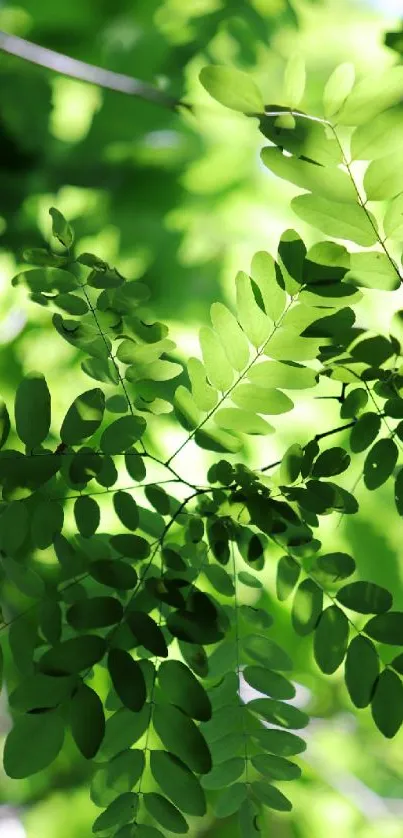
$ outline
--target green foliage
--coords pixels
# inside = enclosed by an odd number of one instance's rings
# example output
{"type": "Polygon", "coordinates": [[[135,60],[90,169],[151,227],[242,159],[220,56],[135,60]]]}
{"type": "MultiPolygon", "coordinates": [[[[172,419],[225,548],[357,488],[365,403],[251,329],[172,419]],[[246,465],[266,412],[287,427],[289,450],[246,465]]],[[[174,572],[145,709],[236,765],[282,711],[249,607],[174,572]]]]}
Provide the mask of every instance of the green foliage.
{"type": "MultiPolygon", "coordinates": [[[[403,612],[393,608],[393,595],[385,586],[356,577],[355,558],[341,551],[326,552],[321,540],[329,516],[358,514],[355,490],[344,487],[356,462],[366,490],[375,491],[393,477],[397,514],[402,516],[401,423],[403,417],[401,347],[397,337],[374,334],[355,324],[354,309],[371,289],[392,292],[400,286],[400,274],[366,202],[395,199],[402,186],[394,170],[395,155],[378,153],[383,112],[400,102],[402,71],[393,67],[377,80],[357,82],[350,64],[338,67],[324,89],[324,119],[295,110],[304,94],[305,68],[297,55],[286,68],[283,106],[265,106],[254,82],[242,72],[213,65],[202,70],[201,83],[220,104],[259,119],[260,131],[273,144],[263,149],[262,160],[273,174],[307,191],[290,202],[297,216],[326,235],[352,243],[353,250],[326,240],[309,249],[293,229],[282,234],[276,256],[260,251],[253,258],[250,273],[237,272],[234,311],[219,301],[210,306],[211,325],[199,329],[200,356],[179,365],[165,324],[154,322],[145,304],[149,290],[141,281],[130,280],[91,252],[75,256],[73,230],[59,210],[51,208],[52,232],[66,253],[27,252],[27,261],[38,266],[18,273],[12,284],[25,283],[33,301],[46,308],[49,298],[70,317],[53,314],[56,333],[79,353],[82,372],[100,385],[75,396],[57,434],[51,422],[51,395],[43,374],[30,373],[21,380],[14,401],[14,426],[5,403],[1,403],[0,508],[1,565],[8,583],[30,600],[29,606],[12,618],[5,658],[13,725],[5,743],[4,768],[10,778],[26,778],[47,768],[60,755],[68,728],[83,759],[100,762],[91,782],[91,799],[102,809],[93,826],[94,833],[112,830],[120,838],[188,832],[188,817],[203,817],[210,802],[218,819],[238,814],[242,835],[257,835],[261,806],[285,813],[293,804],[272,782],[297,781],[302,769],[288,758],[304,751],[304,740],[292,732],[307,727],[310,716],[294,704],[293,660],[271,635],[275,609],[260,573],[273,558],[278,559],[275,590],[280,603],[292,597],[289,624],[299,637],[312,636],[313,657],[321,673],[333,675],[344,662],[344,681],[356,708],[370,706],[375,725],[386,738],[394,737],[403,722],[402,655],[384,665],[381,645],[403,647],[403,612]],[[245,462],[248,438],[275,433],[284,416],[295,409],[299,389],[337,401],[346,426],[329,428],[302,445],[296,419],[293,440],[276,462],[249,469],[245,462]],[[194,483],[191,468],[184,478],[171,463],[190,442],[213,454],[204,484],[194,483]],[[159,414],[167,414],[183,437],[167,459],[158,457],[151,430],[159,427],[159,414]],[[352,132],[352,155],[369,161],[363,179],[366,201],[361,196],[334,119],[352,132]],[[190,492],[181,500],[167,492],[152,470],[156,463],[168,479],[190,492]],[[46,575],[36,559],[36,550],[54,554],[53,574],[46,575]],[[324,440],[349,428],[349,441],[330,446],[324,440]],[[114,532],[100,530],[110,511],[116,524],[114,532]],[[254,605],[241,604],[242,585],[248,589],[254,605]],[[120,483],[123,466],[137,486],[120,483]],[[250,699],[245,684],[261,695],[250,699]],[[356,624],[355,615],[375,615],[356,624]],[[374,250],[356,253],[356,245],[374,250]]],[[[399,230],[398,209],[386,207],[385,232],[399,230]]]]}

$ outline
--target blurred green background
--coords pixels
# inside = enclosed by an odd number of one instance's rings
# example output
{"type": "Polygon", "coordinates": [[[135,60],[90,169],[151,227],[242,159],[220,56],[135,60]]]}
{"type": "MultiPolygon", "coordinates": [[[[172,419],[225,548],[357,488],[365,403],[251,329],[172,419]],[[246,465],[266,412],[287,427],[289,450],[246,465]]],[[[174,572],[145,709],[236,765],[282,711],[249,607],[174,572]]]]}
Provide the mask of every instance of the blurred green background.
{"type": "MultiPolygon", "coordinates": [[[[16,4],[0,1],[0,29],[94,64],[152,82],[194,104],[194,114],[174,114],[147,103],[59,76],[0,54],[0,345],[1,394],[9,404],[22,373],[37,368],[45,373],[53,396],[55,428],[74,397],[86,384],[75,352],[53,332],[49,313],[30,302],[22,289],[11,288],[10,280],[20,267],[22,250],[50,240],[49,207],[55,204],[74,225],[79,250],[90,250],[115,265],[129,278],[144,277],[152,290],[152,311],[169,325],[181,359],[196,351],[198,327],[207,322],[210,303],[218,299],[231,302],[235,270],[246,269],[257,249],[275,250],[281,231],[293,225],[311,245],[316,236],[292,215],[288,204],[297,189],[271,176],[258,162],[262,140],[253,121],[219,107],[197,82],[201,66],[213,62],[232,64],[251,73],[260,84],[267,102],[280,102],[285,61],[296,51],[307,60],[308,81],[304,109],[319,113],[322,87],[337,63],[351,60],[360,74],[399,60],[384,44],[385,32],[398,32],[401,2],[334,0],[302,2],[283,0],[88,0],[26,0],[16,4]]],[[[311,642],[292,633],[287,607],[277,605],[272,595],[275,563],[268,560],[266,604],[274,612],[278,636],[294,657],[300,705],[307,707],[313,719],[307,731],[308,749],[302,761],[303,779],[289,791],[295,807],[291,816],[266,815],[263,834],[283,838],[399,838],[402,834],[403,732],[388,743],[374,727],[369,711],[354,712],[339,673],[325,679],[312,661],[311,642]]],[[[88,796],[89,769],[72,744],[55,767],[19,784],[0,774],[0,838],[85,838],[97,811],[88,796]]],[[[362,575],[395,591],[395,607],[403,607],[402,525],[396,526],[391,487],[387,484],[372,497],[358,486],[360,519],[326,524],[324,544],[352,551],[362,575]]],[[[307,442],[317,415],[313,399],[300,407],[296,437],[296,414],[284,422],[276,439],[250,446],[250,464],[268,463],[292,441],[307,442]]],[[[362,312],[363,325],[386,329],[399,293],[390,298],[373,291],[362,312]]],[[[189,446],[175,466],[185,474],[191,456],[193,479],[202,478],[211,456],[189,446]]],[[[236,835],[233,822],[209,820],[190,835],[223,838],[236,835]]],[[[168,451],[183,433],[163,418],[157,446],[168,451]]],[[[0,740],[10,727],[4,692],[0,699],[0,740]]],[[[321,431],[338,424],[337,414],[331,406],[321,413],[321,431]]],[[[388,39],[397,48],[403,36],[388,39]]]]}

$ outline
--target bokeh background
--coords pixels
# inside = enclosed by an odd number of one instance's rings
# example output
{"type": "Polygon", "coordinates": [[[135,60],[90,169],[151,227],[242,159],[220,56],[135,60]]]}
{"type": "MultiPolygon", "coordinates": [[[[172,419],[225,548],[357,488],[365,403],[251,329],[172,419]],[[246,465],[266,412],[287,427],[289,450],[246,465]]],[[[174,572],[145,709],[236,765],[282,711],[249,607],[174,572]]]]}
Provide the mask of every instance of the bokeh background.
{"type": "MultiPolygon", "coordinates": [[[[74,225],[80,250],[90,250],[118,267],[129,278],[144,277],[152,290],[152,309],[158,318],[168,323],[182,360],[197,350],[197,328],[208,321],[209,306],[214,300],[232,301],[234,272],[247,268],[256,249],[275,250],[282,230],[295,226],[309,244],[320,238],[290,213],[289,200],[298,190],[270,175],[258,161],[262,139],[254,122],[224,109],[211,100],[198,81],[199,70],[208,62],[227,63],[249,71],[261,86],[266,102],[280,102],[284,65],[295,52],[306,59],[308,78],[304,109],[319,114],[322,87],[335,66],[344,61],[354,62],[358,75],[400,61],[403,49],[402,0],[168,0],[24,0],[17,4],[0,0],[0,28],[71,56],[152,82],[194,104],[194,114],[174,114],[151,104],[65,78],[0,54],[0,391],[9,405],[21,374],[36,368],[44,372],[52,391],[56,427],[75,395],[87,385],[75,352],[53,332],[49,313],[30,302],[23,290],[11,287],[10,279],[20,269],[22,250],[50,242],[49,206],[56,205],[74,225]]],[[[277,633],[294,658],[299,703],[313,716],[307,731],[308,748],[302,759],[303,777],[290,791],[295,810],[288,816],[266,815],[265,834],[282,838],[400,838],[403,834],[403,732],[388,743],[374,727],[369,711],[354,712],[340,673],[324,678],[313,663],[310,639],[296,638],[290,627],[288,607],[279,607],[272,594],[275,562],[267,561],[264,601],[275,616],[277,633]]],[[[0,838],[87,838],[97,810],[88,798],[89,769],[72,745],[51,769],[23,782],[12,782],[0,771],[0,838]]],[[[358,520],[331,521],[325,528],[325,542],[353,553],[362,576],[388,586],[395,594],[395,607],[403,607],[403,533],[393,511],[392,489],[387,484],[372,497],[357,485],[361,511],[358,520]]],[[[249,448],[251,465],[268,463],[292,441],[307,442],[319,411],[312,399],[268,442],[249,448]]],[[[363,308],[364,325],[386,330],[397,298],[372,291],[363,308]]],[[[184,458],[176,460],[177,469],[203,475],[210,455],[189,447],[184,458]]],[[[211,820],[191,837],[229,838],[237,834],[233,822],[211,820]]],[[[168,452],[179,440],[182,432],[162,418],[157,445],[168,452]]],[[[321,407],[319,431],[338,424],[335,410],[329,401],[325,410],[321,407]]],[[[4,691],[0,699],[0,745],[10,725],[4,691]]]]}

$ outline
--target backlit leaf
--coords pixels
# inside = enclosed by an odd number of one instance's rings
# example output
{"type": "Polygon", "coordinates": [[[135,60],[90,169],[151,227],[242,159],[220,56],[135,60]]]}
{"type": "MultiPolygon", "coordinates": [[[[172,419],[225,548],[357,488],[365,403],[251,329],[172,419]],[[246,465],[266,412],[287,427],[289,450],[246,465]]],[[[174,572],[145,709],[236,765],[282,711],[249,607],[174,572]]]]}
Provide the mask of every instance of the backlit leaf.
{"type": "Polygon", "coordinates": [[[337,238],[350,240],[364,247],[369,247],[377,243],[376,221],[370,213],[366,214],[357,204],[343,204],[333,201],[329,201],[324,198],[306,194],[292,199],[291,207],[301,219],[327,235],[337,238]]]}
{"type": "Polygon", "coordinates": [[[337,114],[350,93],[353,87],[355,79],[355,69],[353,64],[346,62],[338,66],[333,72],[326,83],[323,94],[324,115],[329,119],[337,114]]]}
{"type": "Polygon", "coordinates": [[[245,384],[241,383],[235,388],[231,394],[232,400],[242,409],[270,415],[274,415],[284,413],[293,409],[293,403],[289,397],[279,390],[260,387],[254,384],[245,384]]]}
{"type": "Polygon", "coordinates": [[[117,454],[130,449],[133,444],[138,441],[144,432],[146,427],[146,421],[142,416],[122,416],[106,428],[101,437],[100,444],[101,449],[104,453],[111,454],[117,454]]]}
{"type": "Polygon", "coordinates": [[[236,277],[236,289],[237,311],[240,323],[244,331],[252,344],[257,348],[263,344],[269,337],[273,328],[273,323],[261,309],[258,305],[255,299],[250,279],[244,272],[239,271],[236,277]]]}
{"type": "Polygon", "coordinates": [[[296,585],[301,572],[297,561],[288,555],[284,555],[280,559],[277,566],[276,587],[277,598],[281,601],[285,601],[290,596],[296,585]]]}
{"type": "Polygon", "coordinates": [[[300,103],[304,93],[306,77],[305,63],[303,57],[297,54],[290,57],[285,68],[284,79],[284,85],[283,96],[285,104],[289,105],[291,109],[296,108],[300,103]]]}
{"type": "Polygon", "coordinates": [[[314,581],[308,578],[301,582],[296,591],[294,597],[291,614],[293,627],[297,633],[303,636],[312,632],[317,624],[322,612],[323,602],[323,591],[314,581]]]}
{"type": "Polygon", "coordinates": [[[209,65],[202,68],[200,75],[200,81],[211,96],[223,105],[231,109],[247,114],[253,114],[264,113],[264,105],[260,91],[250,76],[243,72],[232,67],[209,65]]]}
{"type": "Polygon", "coordinates": [[[398,153],[386,155],[370,163],[365,173],[363,182],[366,195],[369,200],[380,201],[394,197],[403,190],[403,183],[402,160],[398,153]]]}
{"type": "Polygon", "coordinates": [[[218,335],[223,346],[229,362],[236,371],[242,371],[249,361],[249,348],[247,339],[238,322],[228,308],[221,303],[216,302],[211,305],[210,314],[213,326],[218,335]]]}
{"type": "Polygon", "coordinates": [[[345,280],[359,287],[363,287],[386,291],[395,291],[399,286],[401,281],[398,272],[394,267],[390,259],[383,253],[373,251],[366,253],[362,252],[350,254],[350,269],[345,276],[345,280]]]}
{"type": "Polygon", "coordinates": [[[208,327],[202,327],[199,332],[199,338],[204,364],[209,380],[214,388],[220,391],[225,391],[230,387],[233,381],[233,371],[223,347],[216,333],[208,327]]]}
{"type": "Polygon", "coordinates": [[[314,163],[306,162],[297,157],[284,155],[280,150],[274,147],[267,147],[262,150],[261,157],[264,164],[269,169],[277,176],[289,181],[299,187],[309,191],[330,201],[352,203],[356,202],[356,192],[348,175],[336,168],[330,168],[319,166],[314,163]]]}
{"type": "Polygon", "coordinates": [[[251,276],[258,287],[262,297],[265,311],[269,318],[274,322],[278,320],[283,313],[286,303],[287,297],[285,289],[280,283],[277,267],[273,258],[269,253],[262,251],[258,251],[253,257],[251,265],[251,276]]]}
{"type": "Polygon", "coordinates": [[[100,425],[102,421],[105,407],[105,397],[103,391],[98,388],[84,392],[76,398],[68,410],[61,427],[60,434],[62,441],[69,445],[74,445],[93,435],[100,425]]]}

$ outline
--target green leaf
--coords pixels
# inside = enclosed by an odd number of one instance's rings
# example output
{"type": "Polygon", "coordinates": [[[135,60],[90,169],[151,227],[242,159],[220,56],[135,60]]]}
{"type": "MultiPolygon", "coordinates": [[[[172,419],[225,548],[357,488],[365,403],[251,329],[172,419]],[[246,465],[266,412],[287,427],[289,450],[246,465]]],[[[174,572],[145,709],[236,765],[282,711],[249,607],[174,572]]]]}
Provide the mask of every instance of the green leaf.
{"type": "Polygon", "coordinates": [[[268,253],[263,251],[259,251],[253,257],[251,265],[251,275],[261,294],[265,312],[272,321],[275,322],[282,316],[287,300],[287,296],[284,288],[280,283],[276,264],[272,256],[268,253]]]}
{"type": "Polygon", "coordinates": [[[371,412],[367,412],[359,418],[351,430],[350,439],[350,447],[353,453],[359,453],[363,451],[373,443],[381,428],[381,418],[379,413],[371,412]]]}
{"type": "Polygon", "coordinates": [[[396,508],[399,515],[403,516],[403,469],[400,469],[395,479],[394,496],[396,508]]]}
{"type": "Polygon", "coordinates": [[[379,642],[394,645],[403,645],[403,612],[395,611],[397,612],[390,612],[378,615],[372,618],[365,624],[364,631],[373,639],[379,642]]]}
{"type": "Polygon", "coordinates": [[[321,453],[318,457],[313,466],[312,473],[313,477],[330,477],[341,473],[347,469],[350,463],[351,459],[347,452],[342,447],[333,447],[321,453]]]}
{"type": "Polygon", "coordinates": [[[356,85],[337,118],[338,124],[355,126],[372,120],[380,112],[400,102],[403,79],[403,68],[399,66],[392,66],[383,72],[379,72],[368,75],[356,85]]]}
{"type": "Polygon", "coordinates": [[[146,470],[145,466],[144,461],[141,454],[135,449],[129,449],[125,454],[124,458],[125,460],[125,465],[129,475],[135,480],[139,482],[145,478],[146,474],[146,470]]]}
{"type": "Polygon", "coordinates": [[[0,398],[0,449],[2,449],[8,438],[10,431],[11,425],[8,411],[5,402],[0,398]]]}
{"type": "Polygon", "coordinates": [[[53,207],[49,209],[49,214],[52,219],[52,233],[65,248],[69,248],[73,245],[74,237],[73,232],[71,227],[66,220],[61,212],[53,207]]]}
{"type": "Polygon", "coordinates": [[[88,313],[88,306],[85,300],[74,294],[67,293],[65,294],[57,294],[52,300],[53,304],[64,311],[73,316],[82,316],[88,313]]]}
{"type": "Polygon", "coordinates": [[[175,390],[174,401],[174,407],[177,418],[186,430],[190,431],[198,427],[202,419],[202,414],[196,404],[190,392],[182,384],[175,390]]]}
{"type": "Polygon", "coordinates": [[[219,391],[225,391],[230,387],[233,381],[233,371],[223,347],[216,333],[210,327],[202,327],[199,332],[199,339],[205,367],[211,385],[219,391]]]}
{"type": "Polygon", "coordinates": [[[348,692],[353,703],[356,707],[361,708],[366,707],[370,703],[373,692],[374,685],[379,673],[379,658],[375,647],[370,640],[358,634],[350,643],[347,652],[345,663],[345,680],[348,692]]]}
{"type": "Polygon", "coordinates": [[[51,418],[51,398],[49,390],[43,375],[39,373],[32,373],[24,378],[19,385],[16,394],[14,407],[16,428],[19,438],[31,449],[39,445],[47,436],[49,431],[51,418]]]}
{"type": "Polygon", "coordinates": [[[171,510],[171,501],[164,488],[156,484],[154,485],[148,485],[145,489],[145,496],[149,502],[160,515],[165,516],[170,514],[171,510]]]}
{"type": "Polygon", "coordinates": [[[121,708],[106,720],[105,735],[97,758],[104,760],[108,760],[134,744],[139,740],[146,730],[148,726],[150,718],[150,704],[145,704],[141,711],[134,713],[126,708],[121,708]]]}
{"type": "Polygon", "coordinates": [[[129,611],[126,615],[125,619],[131,631],[135,637],[138,643],[142,645],[155,656],[162,657],[166,657],[168,653],[167,645],[162,631],[155,621],[147,614],[141,611],[129,611]]]}
{"type": "Polygon", "coordinates": [[[351,151],[352,159],[365,160],[372,160],[401,149],[401,119],[400,106],[381,112],[372,119],[359,125],[353,132],[351,139],[351,151]]]}
{"type": "Polygon", "coordinates": [[[255,576],[246,571],[240,571],[237,575],[240,582],[245,585],[252,588],[262,588],[262,582],[255,576]]]}
{"type": "Polygon", "coordinates": [[[54,500],[42,499],[35,508],[32,515],[31,524],[31,534],[33,542],[37,548],[43,550],[48,548],[54,541],[55,536],[60,533],[63,527],[64,519],[64,511],[62,506],[54,500]]]}
{"type": "Polygon", "coordinates": [[[12,708],[21,712],[28,712],[34,710],[46,708],[54,708],[67,699],[71,692],[74,686],[74,679],[70,677],[53,677],[40,673],[36,673],[27,677],[9,696],[9,703],[12,708]]]}
{"type": "Polygon", "coordinates": [[[138,662],[134,660],[128,652],[117,648],[110,650],[108,657],[108,668],[115,691],[124,705],[130,710],[137,712],[141,710],[146,701],[146,686],[142,670],[138,662]]]}
{"type": "Polygon", "coordinates": [[[143,800],[145,807],[148,812],[163,828],[175,833],[187,833],[189,828],[185,819],[178,809],[164,797],[162,795],[152,792],[143,795],[143,800]]]}
{"type": "Polygon", "coordinates": [[[133,820],[136,814],[138,807],[138,798],[137,794],[131,792],[127,792],[122,794],[110,803],[106,810],[95,820],[92,829],[93,833],[102,832],[133,820]]]}
{"type": "Polygon", "coordinates": [[[235,279],[236,287],[237,312],[240,324],[251,343],[257,348],[266,342],[272,331],[273,327],[273,323],[262,310],[256,302],[252,287],[250,278],[243,272],[239,271],[235,279]]]}
{"type": "Polygon", "coordinates": [[[95,596],[97,597],[86,598],[78,600],[69,608],[66,616],[69,624],[79,631],[91,629],[101,628],[117,624],[121,619],[123,615],[123,607],[119,600],[108,596],[95,596]]]}
{"type": "Polygon", "coordinates": [[[201,70],[199,78],[203,86],[211,96],[221,104],[231,109],[247,114],[255,114],[264,113],[264,103],[259,89],[250,76],[243,72],[231,67],[208,65],[201,70]]]}
{"type": "Polygon", "coordinates": [[[317,624],[322,612],[323,602],[323,591],[314,581],[308,578],[302,581],[295,592],[292,608],[291,616],[294,629],[297,633],[303,636],[312,632],[317,624]]]}
{"type": "Polygon", "coordinates": [[[253,781],[250,786],[252,791],[259,801],[269,808],[279,811],[291,811],[292,805],[290,801],[274,786],[262,781],[253,781]]]}
{"type": "Polygon", "coordinates": [[[320,669],[326,674],[333,674],[343,661],[347,650],[349,632],[349,623],[343,611],[336,606],[332,605],[324,610],[315,631],[314,640],[314,657],[320,669]]]}
{"type": "Polygon", "coordinates": [[[215,412],[213,419],[219,428],[231,430],[241,433],[245,433],[251,435],[266,435],[274,432],[274,428],[265,420],[251,411],[235,408],[222,408],[215,412]]]}
{"type": "Polygon", "coordinates": [[[289,485],[295,482],[299,475],[303,457],[303,450],[299,444],[295,443],[288,448],[283,456],[280,467],[280,482],[285,485],[289,485]]]}
{"type": "Polygon", "coordinates": [[[206,371],[201,361],[196,358],[190,358],[187,364],[187,368],[192,390],[192,395],[196,405],[200,410],[208,412],[214,408],[217,402],[218,394],[216,390],[207,382],[206,375],[206,371]]]}
{"type": "Polygon", "coordinates": [[[150,754],[150,766],[153,777],[163,792],[179,810],[193,816],[203,816],[206,812],[206,804],[204,792],[198,780],[182,761],[172,754],[159,750],[152,750],[150,754]]]}
{"type": "Polygon", "coordinates": [[[218,764],[215,764],[212,770],[201,778],[201,785],[208,790],[213,790],[229,786],[238,779],[243,772],[245,767],[245,760],[241,757],[233,757],[218,764]]]}
{"type": "Polygon", "coordinates": [[[231,399],[242,409],[270,415],[274,415],[284,413],[293,409],[294,405],[289,397],[279,390],[260,387],[254,384],[244,384],[240,383],[231,393],[231,399]]]}
{"type": "Polygon", "coordinates": [[[260,154],[265,166],[272,171],[275,175],[288,181],[303,189],[307,190],[330,201],[345,203],[355,203],[357,199],[354,187],[348,175],[337,168],[323,167],[311,162],[306,162],[295,156],[285,156],[277,147],[265,147],[260,154]]]}
{"type": "Polygon", "coordinates": [[[341,407],[340,414],[341,418],[346,419],[350,419],[355,418],[357,414],[365,408],[368,402],[368,392],[362,388],[356,388],[349,392],[344,400],[341,407]]]}
{"type": "Polygon", "coordinates": [[[106,383],[118,384],[119,380],[118,372],[113,362],[108,358],[90,357],[81,362],[81,367],[84,373],[95,380],[106,383]]]}
{"type": "Polygon", "coordinates": [[[268,698],[259,698],[251,700],[246,705],[251,712],[256,713],[271,724],[282,727],[296,729],[303,728],[308,724],[309,720],[308,716],[292,705],[281,701],[268,698]]]}
{"type": "Polygon", "coordinates": [[[17,718],[12,729],[6,739],[4,750],[4,769],[7,775],[14,779],[24,779],[48,767],[56,758],[62,747],[64,739],[64,721],[57,711],[40,714],[28,714],[17,718]]]}
{"type": "Polygon", "coordinates": [[[140,779],[144,770],[145,762],[144,751],[136,749],[126,749],[114,757],[106,764],[101,767],[94,775],[91,782],[90,796],[95,805],[102,807],[107,806],[120,794],[130,791],[140,779]]]}
{"type": "Polygon", "coordinates": [[[138,577],[136,571],[128,563],[115,559],[102,559],[91,562],[88,569],[89,573],[97,582],[117,590],[130,590],[134,589],[138,581],[138,577]]]}
{"type": "Polygon", "coordinates": [[[403,192],[398,195],[388,204],[383,221],[384,230],[387,238],[391,239],[400,240],[403,238],[403,192]]]}
{"type": "Polygon", "coordinates": [[[296,560],[289,555],[285,555],[280,558],[277,566],[276,585],[276,590],[277,598],[281,601],[285,601],[290,595],[294,589],[298,581],[300,574],[300,568],[296,560]]]}
{"type": "Polygon", "coordinates": [[[1,559],[1,563],[6,575],[21,592],[27,596],[35,599],[43,597],[45,592],[45,585],[40,575],[30,567],[12,559],[8,556],[3,555],[1,559]]]}
{"type": "Polygon", "coordinates": [[[337,66],[329,78],[324,88],[323,97],[324,113],[326,118],[330,119],[336,115],[353,89],[355,78],[355,69],[353,64],[345,62],[337,66]]]}
{"type": "Polygon", "coordinates": [[[275,729],[268,729],[266,730],[254,731],[252,734],[253,737],[264,750],[280,756],[286,757],[298,754],[306,750],[306,743],[298,736],[287,731],[275,729]]]}
{"type": "Polygon", "coordinates": [[[218,565],[209,565],[204,568],[204,573],[212,586],[220,593],[225,596],[233,596],[235,590],[231,576],[226,572],[224,568],[218,565]]]}
{"type": "Polygon", "coordinates": [[[359,613],[368,614],[378,614],[389,610],[393,604],[393,598],[389,591],[373,583],[357,581],[340,588],[336,596],[337,600],[346,607],[359,613]]]}
{"type": "Polygon", "coordinates": [[[100,660],[104,656],[106,647],[105,640],[100,637],[92,635],[82,635],[79,637],[71,638],[57,644],[43,655],[39,662],[39,668],[42,672],[59,675],[64,674],[74,674],[91,667],[100,660]]]}
{"type": "Polygon", "coordinates": [[[265,361],[255,364],[248,372],[248,378],[255,384],[262,387],[266,387],[286,389],[295,389],[300,390],[310,388],[316,386],[316,371],[294,362],[290,361],[286,362],[276,361],[265,361]]]}
{"type": "Polygon", "coordinates": [[[148,557],[150,553],[150,546],[147,540],[139,536],[128,534],[118,534],[110,537],[110,544],[119,554],[133,559],[142,560],[148,557]]]}
{"type": "Polygon", "coordinates": [[[192,718],[202,721],[206,721],[210,719],[212,713],[211,704],[207,694],[203,687],[188,667],[180,661],[170,660],[160,664],[158,671],[158,680],[164,699],[175,705],[192,718]]]}
{"type": "Polygon", "coordinates": [[[137,505],[132,495],[125,491],[119,490],[113,494],[113,504],[117,515],[122,524],[129,530],[134,531],[138,528],[139,522],[139,514],[137,505]]]}
{"type": "Polygon", "coordinates": [[[82,683],[73,696],[70,705],[70,722],[72,734],[75,742],[82,755],[87,759],[92,759],[98,751],[104,736],[105,730],[105,720],[102,702],[96,692],[84,683],[82,683]]]}
{"type": "Polygon", "coordinates": [[[355,572],[356,566],[355,560],[348,554],[340,552],[336,552],[323,555],[317,558],[316,562],[319,570],[334,577],[334,582],[349,577],[355,572]]]}
{"type": "Polygon", "coordinates": [[[248,666],[242,672],[243,676],[249,685],[268,696],[282,700],[294,698],[295,694],[295,689],[294,685],[280,674],[259,666],[248,666]]]}
{"type": "MultiPolygon", "coordinates": [[[[281,362],[291,362],[314,359],[317,355],[319,350],[320,341],[312,339],[299,337],[292,328],[285,328],[281,327],[273,334],[264,351],[264,354],[281,362]]],[[[315,372],[312,369],[311,373],[315,372]]]]}
{"type": "Polygon", "coordinates": [[[39,610],[39,626],[42,636],[51,644],[55,644],[59,642],[62,628],[62,615],[61,608],[58,602],[50,598],[49,598],[42,601],[39,610]]]}
{"type": "Polygon", "coordinates": [[[398,449],[393,439],[387,438],[383,438],[375,443],[368,453],[364,463],[364,482],[367,489],[374,490],[385,483],[392,473],[395,467],[398,457],[398,449]]]}
{"type": "Polygon", "coordinates": [[[168,704],[157,704],[154,709],[153,724],[155,731],[166,748],[186,764],[195,773],[207,774],[211,769],[212,765],[210,752],[204,738],[195,723],[176,706],[168,704]]]}
{"type": "Polygon", "coordinates": [[[61,440],[68,445],[72,445],[80,443],[85,439],[93,435],[100,425],[102,421],[105,407],[105,397],[103,391],[98,387],[80,394],[74,401],[68,410],[62,424],[60,432],[61,440]]]}
{"type": "Polygon", "coordinates": [[[67,293],[77,288],[80,284],[79,280],[70,271],[55,267],[43,267],[26,271],[20,273],[12,279],[12,285],[17,286],[21,282],[25,282],[32,293],[44,292],[49,293],[56,290],[62,293],[67,293]]]}
{"type": "Polygon", "coordinates": [[[259,812],[253,801],[248,797],[242,804],[238,814],[240,834],[241,838],[259,838],[260,832],[258,817],[259,812]]]}
{"type": "Polygon", "coordinates": [[[242,646],[247,655],[260,664],[278,670],[292,670],[292,662],[285,651],[274,642],[262,635],[256,634],[250,634],[243,639],[242,646]]]}
{"type": "Polygon", "coordinates": [[[301,769],[296,764],[281,757],[267,754],[259,754],[251,757],[251,762],[254,768],[262,774],[273,780],[278,780],[287,781],[297,779],[301,776],[301,769]]]}
{"type": "Polygon", "coordinates": [[[233,784],[224,790],[216,800],[214,808],[216,817],[220,819],[229,817],[238,811],[241,805],[247,797],[247,787],[245,783],[238,782],[233,784]]]}
{"type": "Polygon", "coordinates": [[[17,552],[22,545],[29,531],[29,513],[24,501],[15,500],[8,504],[1,516],[0,521],[0,541],[3,552],[11,555],[17,552]]]}
{"type": "Polygon", "coordinates": [[[105,453],[110,454],[116,454],[121,453],[130,449],[132,445],[140,439],[146,428],[146,421],[142,416],[122,416],[105,429],[101,436],[100,443],[101,450],[105,453]]]}
{"type": "Polygon", "coordinates": [[[386,400],[384,407],[385,413],[386,415],[396,419],[403,419],[403,399],[397,397],[393,397],[386,400]]]}
{"type": "Polygon", "coordinates": [[[377,681],[371,703],[372,716],[376,725],[383,735],[388,738],[393,738],[400,728],[403,721],[403,686],[400,678],[396,673],[385,669],[380,675],[377,681]]]}
{"type": "Polygon", "coordinates": [[[88,538],[92,537],[98,528],[100,521],[100,509],[98,503],[91,497],[87,495],[82,495],[75,500],[74,507],[74,515],[78,531],[83,537],[88,538]]]}
{"type": "Polygon", "coordinates": [[[363,209],[356,204],[342,204],[309,194],[305,194],[292,199],[291,207],[301,219],[327,235],[337,238],[346,239],[364,247],[369,247],[377,243],[376,224],[375,219],[371,213],[366,214],[363,209]]]}
{"type": "Polygon", "coordinates": [[[289,105],[290,109],[296,108],[300,103],[303,97],[305,88],[306,76],[305,62],[301,55],[292,55],[288,61],[285,69],[284,78],[283,100],[285,104],[289,105]]]}
{"type": "Polygon", "coordinates": [[[362,287],[385,291],[394,291],[399,287],[401,281],[397,270],[386,254],[373,251],[366,253],[362,252],[350,254],[350,269],[345,276],[345,280],[352,283],[357,286],[362,287]]]}
{"type": "Polygon", "coordinates": [[[234,369],[241,372],[248,363],[249,359],[249,347],[247,339],[238,322],[234,316],[224,304],[216,302],[211,305],[210,312],[211,320],[214,328],[223,346],[226,355],[229,362],[234,369]]]}
{"type": "Polygon", "coordinates": [[[367,199],[373,201],[380,201],[394,197],[403,190],[403,176],[401,155],[394,153],[382,157],[370,163],[365,173],[363,183],[367,199]]]}

